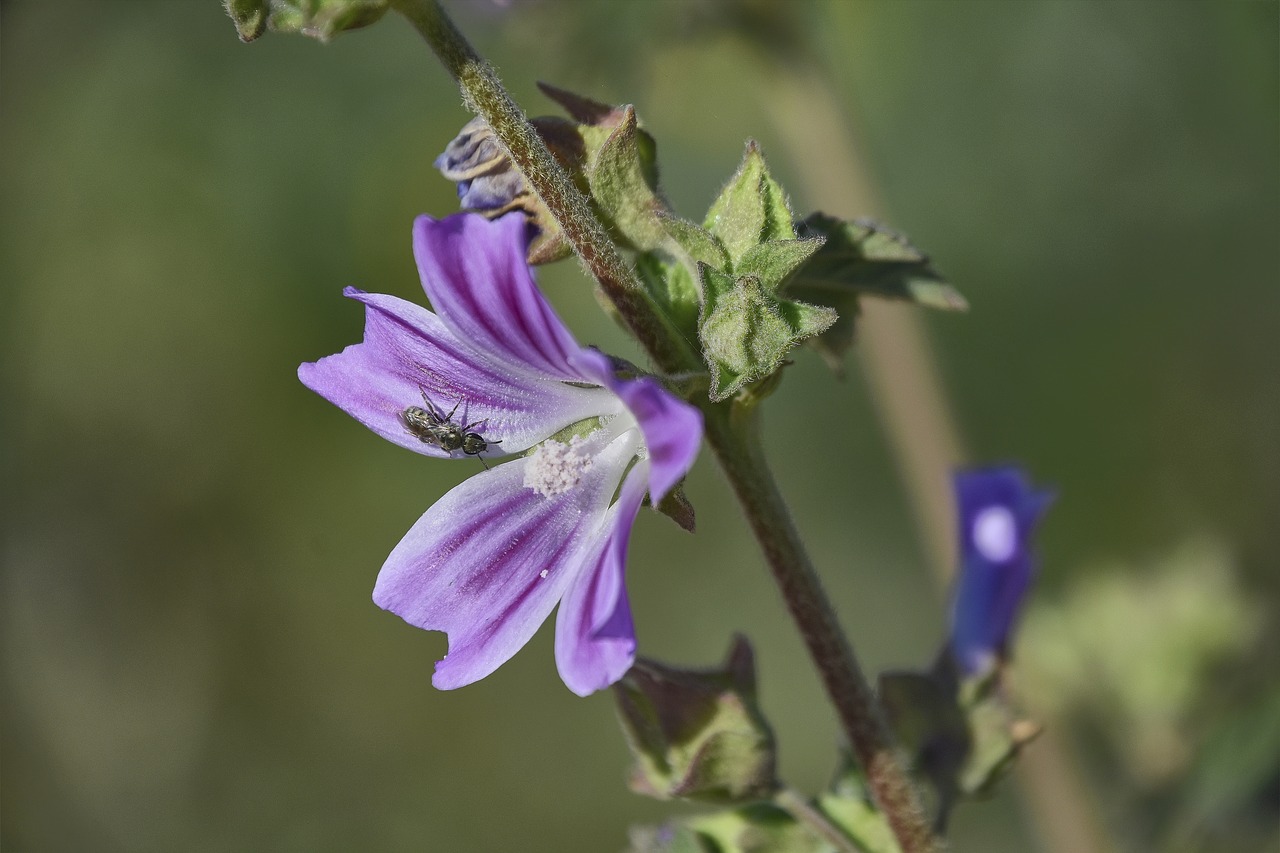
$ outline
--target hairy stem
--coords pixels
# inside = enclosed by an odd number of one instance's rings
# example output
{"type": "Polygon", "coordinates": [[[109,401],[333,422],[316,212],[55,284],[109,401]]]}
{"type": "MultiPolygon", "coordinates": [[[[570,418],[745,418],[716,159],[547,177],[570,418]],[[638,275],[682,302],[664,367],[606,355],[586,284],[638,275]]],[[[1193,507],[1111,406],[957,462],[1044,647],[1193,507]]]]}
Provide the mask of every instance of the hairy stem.
{"type": "Polygon", "coordinates": [[[632,332],[662,371],[675,372],[701,366],[682,341],[670,334],[662,319],[655,316],[642,285],[592,211],[589,203],[558,163],[519,106],[509,96],[493,68],[478,55],[435,0],[392,0],[392,5],[414,25],[461,88],[466,105],[487,122],[519,171],[545,204],[585,268],[598,283],[632,332]]]}
{"type": "MultiPolygon", "coordinates": [[[[874,796],[905,853],[922,853],[942,849],[930,828],[873,695],[821,587],[763,457],[754,409],[704,402],[706,434],[741,503],[792,616],[802,634],[874,796]]],[[[519,107],[511,100],[493,69],[477,55],[435,0],[392,0],[393,6],[413,23],[460,86],[466,103],[486,120],[531,188],[541,197],[580,259],[658,367],[671,374],[701,365],[655,313],[640,283],[594,215],[590,205],[550,153],[519,107]]]]}
{"type": "Polygon", "coordinates": [[[904,853],[943,850],[942,843],[932,833],[917,793],[906,772],[902,756],[858,661],[814,570],[764,458],[759,437],[759,416],[756,408],[706,406],[706,435],[740,502],[793,619],[816,666],[877,805],[885,815],[904,853]]]}

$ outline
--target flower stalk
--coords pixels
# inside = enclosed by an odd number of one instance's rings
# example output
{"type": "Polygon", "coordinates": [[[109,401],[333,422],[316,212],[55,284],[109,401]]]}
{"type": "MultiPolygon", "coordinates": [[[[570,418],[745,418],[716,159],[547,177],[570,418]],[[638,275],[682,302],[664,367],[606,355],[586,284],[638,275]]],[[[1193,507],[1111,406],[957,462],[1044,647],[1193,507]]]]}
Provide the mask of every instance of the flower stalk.
{"type": "MultiPolygon", "coordinates": [[[[729,402],[716,404],[703,400],[706,436],[729,479],[837,712],[843,729],[867,777],[869,788],[905,853],[942,850],[942,843],[931,832],[918,796],[872,692],[819,581],[765,461],[758,436],[758,416],[751,404],[729,402]]],[[[591,210],[590,204],[555,160],[522,111],[507,94],[494,70],[477,54],[435,0],[392,0],[392,6],[414,25],[461,88],[466,105],[485,119],[531,188],[540,196],[584,265],[657,366],[669,374],[704,369],[700,357],[672,333],[645,294],[643,287],[591,210]]]]}

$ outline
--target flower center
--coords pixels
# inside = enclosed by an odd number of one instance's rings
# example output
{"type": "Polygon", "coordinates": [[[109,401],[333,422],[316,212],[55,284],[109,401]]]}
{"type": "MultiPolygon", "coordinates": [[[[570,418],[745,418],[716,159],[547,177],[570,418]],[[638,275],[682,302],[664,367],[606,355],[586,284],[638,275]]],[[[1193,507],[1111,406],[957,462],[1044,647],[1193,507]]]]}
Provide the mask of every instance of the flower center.
{"type": "Polygon", "coordinates": [[[981,556],[993,562],[1003,562],[1014,556],[1017,548],[1017,533],[1015,519],[1008,508],[996,505],[985,508],[977,514],[973,522],[972,533],[974,543],[981,556]]]}
{"type": "Polygon", "coordinates": [[[525,467],[523,485],[546,497],[552,497],[566,492],[575,487],[593,463],[593,459],[585,451],[583,438],[575,435],[567,444],[553,439],[543,442],[528,459],[525,467]]]}

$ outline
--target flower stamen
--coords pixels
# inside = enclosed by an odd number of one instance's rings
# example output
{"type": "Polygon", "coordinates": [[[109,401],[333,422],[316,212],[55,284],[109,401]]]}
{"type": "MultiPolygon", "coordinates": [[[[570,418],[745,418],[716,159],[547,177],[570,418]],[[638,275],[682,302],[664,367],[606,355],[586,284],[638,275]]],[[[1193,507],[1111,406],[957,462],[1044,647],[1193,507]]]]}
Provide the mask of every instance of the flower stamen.
{"type": "Polygon", "coordinates": [[[583,452],[583,438],[575,435],[567,444],[553,439],[543,442],[528,459],[525,469],[523,485],[546,497],[551,497],[565,493],[575,487],[593,463],[592,457],[583,452]]]}

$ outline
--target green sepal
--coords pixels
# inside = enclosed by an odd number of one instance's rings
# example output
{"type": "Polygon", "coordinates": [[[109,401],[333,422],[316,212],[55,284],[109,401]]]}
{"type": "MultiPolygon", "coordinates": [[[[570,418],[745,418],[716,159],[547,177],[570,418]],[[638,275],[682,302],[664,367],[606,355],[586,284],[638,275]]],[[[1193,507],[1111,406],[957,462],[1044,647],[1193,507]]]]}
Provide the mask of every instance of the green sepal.
{"type": "Polygon", "coordinates": [[[679,798],[712,803],[743,803],[769,797],[777,787],[774,735],[756,704],[754,654],[744,638],[736,636],[724,667],[712,670],[684,670],[641,658],[614,688],[620,720],[635,762],[629,783],[634,792],[662,799],[679,798]]]}
{"type": "Polygon", "coordinates": [[[620,121],[610,129],[607,125],[583,126],[582,133],[587,146],[588,160],[586,174],[592,197],[606,223],[626,248],[643,251],[659,248],[669,240],[667,232],[657,214],[667,208],[657,195],[656,147],[653,138],[639,127],[634,109],[629,105],[622,108],[620,121]]]}
{"type": "Polygon", "coordinates": [[[780,300],[767,290],[758,277],[749,275],[738,279],[700,263],[703,303],[699,324],[699,336],[712,380],[710,396],[713,401],[727,399],[750,383],[774,373],[784,362],[788,353],[799,342],[822,332],[836,321],[836,312],[830,308],[780,300]]]}
{"type": "Polygon", "coordinates": [[[252,41],[262,35],[268,24],[269,10],[267,0],[224,0],[224,8],[233,21],[241,41],[247,43],[252,41]]]}
{"type": "Polygon", "coordinates": [[[735,265],[748,250],[762,242],[794,239],[796,235],[792,223],[792,216],[785,194],[769,173],[763,156],[756,141],[749,141],[741,164],[709,209],[704,227],[721,241],[735,265]]]}
{"type": "MultiPolygon", "coordinates": [[[[683,489],[683,483],[680,483],[666,493],[654,508],[659,512],[667,516],[683,529],[690,533],[696,532],[696,517],[694,508],[683,489]]],[[[646,495],[646,501],[650,500],[646,495]]]]}
{"type": "Polygon", "coordinates": [[[713,850],[723,853],[828,853],[832,848],[808,828],[800,824],[781,807],[768,803],[759,803],[737,809],[690,818],[687,825],[713,850]]]}
{"type": "Polygon", "coordinates": [[[1021,748],[1040,733],[1038,725],[1017,718],[1002,688],[1002,672],[998,667],[977,676],[961,678],[948,653],[945,649],[930,672],[889,672],[879,676],[879,696],[887,716],[902,745],[914,758],[915,771],[926,779],[934,794],[938,826],[945,825],[949,812],[958,800],[985,795],[1009,769],[1021,748]]]}
{"type": "Polygon", "coordinates": [[[658,216],[667,233],[695,267],[697,263],[704,263],[716,269],[725,270],[730,269],[729,256],[724,246],[718,238],[705,229],[668,211],[661,211],[658,216]]]}
{"type": "Polygon", "coordinates": [[[659,309],[658,313],[668,321],[673,330],[690,342],[691,349],[696,349],[692,343],[697,340],[698,315],[700,299],[700,287],[688,266],[660,252],[644,252],[635,257],[635,270],[655,306],[659,309]]]}
{"type": "Polygon", "coordinates": [[[817,797],[816,806],[834,824],[854,840],[859,848],[867,853],[900,853],[900,847],[884,815],[878,810],[871,797],[862,772],[848,752],[843,752],[842,761],[828,790],[817,797]]]}
{"type": "Polygon", "coordinates": [[[821,237],[802,240],[780,240],[761,243],[747,250],[734,266],[734,273],[738,276],[754,275],[759,278],[767,290],[776,293],[787,279],[816,252],[822,247],[825,240],[821,237]]]}
{"type": "Polygon", "coordinates": [[[970,737],[970,748],[958,775],[957,786],[961,794],[971,797],[987,795],[998,781],[1009,772],[1021,748],[1040,734],[1041,726],[1017,717],[1001,687],[1001,672],[995,671],[985,676],[961,682],[959,694],[970,737]]]}
{"type": "Polygon", "coordinates": [[[225,0],[224,6],[235,24],[241,40],[247,42],[258,38],[266,28],[282,33],[298,33],[327,42],[340,32],[360,28],[374,23],[382,17],[389,7],[389,0],[225,0]]]}
{"type": "Polygon", "coordinates": [[[964,297],[933,268],[927,255],[911,244],[905,236],[865,219],[847,221],[821,213],[813,213],[800,224],[798,231],[803,238],[826,238],[823,246],[790,277],[783,287],[787,295],[817,304],[831,306],[839,312],[841,320],[810,343],[838,373],[843,357],[853,342],[859,297],[870,296],[907,301],[926,307],[952,311],[964,311],[969,307],[964,297]]]}

